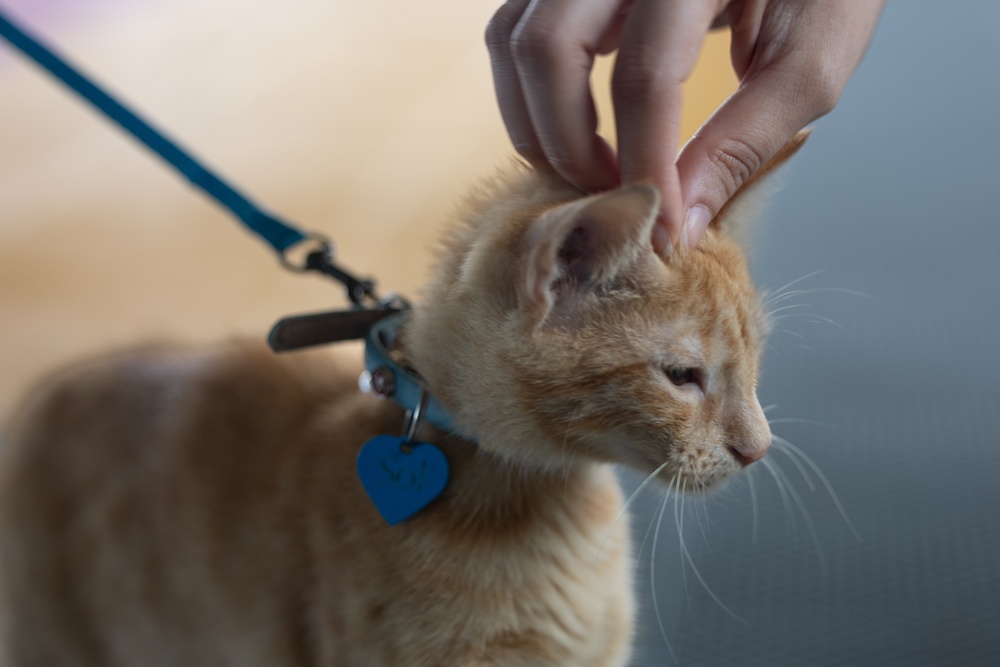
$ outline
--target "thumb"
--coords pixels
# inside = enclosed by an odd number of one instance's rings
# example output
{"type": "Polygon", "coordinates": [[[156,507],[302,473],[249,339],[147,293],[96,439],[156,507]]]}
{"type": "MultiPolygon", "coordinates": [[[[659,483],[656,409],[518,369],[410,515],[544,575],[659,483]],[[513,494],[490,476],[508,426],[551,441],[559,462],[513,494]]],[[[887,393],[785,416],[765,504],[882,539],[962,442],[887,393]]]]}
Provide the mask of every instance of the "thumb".
{"type": "Polygon", "coordinates": [[[737,92],[727,100],[683,148],[678,158],[677,164],[684,205],[684,224],[681,240],[689,246],[696,245],[711,221],[729,199],[803,127],[832,109],[840,92],[839,85],[827,90],[825,77],[790,77],[772,68],[743,83],[737,92]]]}

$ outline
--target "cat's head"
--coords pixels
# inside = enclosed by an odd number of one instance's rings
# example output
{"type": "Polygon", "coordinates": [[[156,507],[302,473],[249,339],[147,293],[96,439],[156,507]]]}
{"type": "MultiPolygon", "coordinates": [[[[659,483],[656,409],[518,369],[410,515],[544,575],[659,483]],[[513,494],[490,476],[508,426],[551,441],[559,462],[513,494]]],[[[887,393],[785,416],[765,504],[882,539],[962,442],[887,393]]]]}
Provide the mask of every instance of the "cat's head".
{"type": "MultiPolygon", "coordinates": [[[[755,393],[768,323],[760,299],[751,282],[741,244],[753,183],[737,194],[694,249],[677,249],[664,259],[653,253],[649,238],[660,200],[653,186],[638,184],[583,198],[551,178],[528,173],[495,187],[476,201],[465,225],[451,237],[442,263],[407,332],[407,354],[462,431],[476,437],[480,447],[529,466],[562,467],[584,459],[620,462],[649,473],[661,467],[660,478],[691,490],[712,487],[766,454],[771,432],[755,393]]],[[[788,158],[806,138],[799,136],[762,173],[788,158]]]]}

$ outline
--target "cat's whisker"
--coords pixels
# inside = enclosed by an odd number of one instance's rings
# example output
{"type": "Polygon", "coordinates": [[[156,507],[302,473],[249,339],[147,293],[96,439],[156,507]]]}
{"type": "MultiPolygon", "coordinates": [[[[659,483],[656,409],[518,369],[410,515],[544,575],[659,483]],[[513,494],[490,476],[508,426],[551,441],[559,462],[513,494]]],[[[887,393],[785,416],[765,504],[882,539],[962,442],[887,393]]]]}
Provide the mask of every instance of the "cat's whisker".
{"type": "MultiPolygon", "coordinates": [[[[777,344],[782,343],[782,349],[801,349],[813,351],[814,348],[801,342],[794,344],[784,343],[774,336],[771,337],[765,345],[767,350],[772,351],[777,351],[777,344]]],[[[801,341],[805,341],[806,337],[799,333],[790,329],[782,328],[774,331],[773,334],[788,334],[801,341]]]]}
{"type": "Polygon", "coordinates": [[[814,324],[819,324],[823,323],[831,325],[842,331],[845,330],[844,326],[832,319],[824,316],[813,313],[791,313],[776,317],[771,318],[773,322],[778,322],[785,319],[797,319],[814,324]]]}
{"type": "Polygon", "coordinates": [[[783,328],[775,331],[777,333],[787,334],[802,341],[806,341],[806,337],[801,333],[790,329],[783,328]]]}
{"type": "Polygon", "coordinates": [[[765,307],[769,307],[782,301],[799,296],[818,293],[840,293],[867,298],[873,298],[870,294],[846,288],[828,287],[797,290],[789,290],[785,292],[771,296],[764,303],[765,307]]]}
{"type": "MultiPolygon", "coordinates": [[[[793,349],[800,350],[810,350],[814,349],[801,343],[790,345],[772,337],[764,345],[768,352],[778,352],[784,350],[789,350],[793,349]]],[[[798,334],[790,329],[778,329],[777,333],[786,333],[791,334],[800,339],[805,341],[805,337],[798,334]]]]}
{"type": "Polygon", "coordinates": [[[679,517],[678,529],[680,536],[680,542],[682,553],[687,562],[690,566],[694,575],[711,598],[720,608],[733,618],[743,624],[749,626],[750,623],[737,614],[724,604],[707,583],[695,564],[686,545],[683,535],[683,523],[684,517],[682,508],[679,517]]]}
{"type": "Polygon", "coordinates": [[[752,511],[752,543],[756,544],[758,537],[758,503],[756,487],[754,477],[755,470],[752,467],[747,473],[747,479],[750,491],[752,511]]]}
{"type": "MultiPolygon", "coordinates": [[[[712,518],[709,509],[708,498],[701,496],[693,496],[692,500],[700,510],[701,514],[704,518],[704,528],[699,520],[699,526],[710,554],[714,554],[714,545],[712,539],[713,531],[712,533],[713,525],[712,518]]],[[[725,493],[724,489],[722,492],[725,493]]]]}
{"type": "Polygon", "coordinates": [[[777,408],[779,405],[775,403],[774,404],[770,404],[767,406],[762,407],[762,412],[766,414],[767,413],[772,410],[777,408]]]}
{"type": "Polygon", "coordinates": [[[650,473],[630,495],[615,518],[600,546],[593,562],[596,562],[601,556],[615,529],[620,521],[626,514],[630,506],[648,484],[669,464],[669,460],[667,460],[650,473]]]}
{"type": "Polygon", "coordinates": [[[803,418],[778,418],[768,420],[769,425],[788,424],[802,424],[819,426],[836,430],[849,435],[857,435],[854,431],[841,425],[825,421],[803,418]]]}
{"type": "Polygon", "coordinates": [[[700,502],[701,499],[693,497],[692,500],[696,509],[693,516],[699,528],[699,530],[710,553],[713,552],[711,541],[709,537],[710,530],[706,530],[706,525],[710,529],[711,525],[711,521],[707,506],[704,502],[700,502]],[[697,509],[700,508],[705,520],[704,525],[699,518],[697,509]]]}
{"type": "MultiPolygon", "coordinates": [[[[650,564],[650,581],[654,610],[659,624],[661,635],[669,653],[675,664],[679,664],[668,638],[659,609],[655,586],[655,546],[656,540],[654,536],[654,543],[651,551],[650,564]]],[[[669,498],[671,487],[668,485],[663,497],[658,517],[654,514],[650,520],[639,548],[636,552],[632,567],[632,574],[631,581],[635,581],[636,573],[643,551],[655,524],[658,532],[665,505],[669,498]]]]}
{"type": "Polygon", "coordinates": [[[772,302],[776,298],[778,298],[786,292],[791,287],[803,281],[815,276],[823,272],[823,270],[821,269],[806,274],[795,279],[774,291],[774,296],[769,296],[765,300],[765,304],[772,302]]]}
{"type": "Polygon", "coordinates": [[[798,315],[802,315],[804,320],[811,323],[823,323],[828,324],[844,332],[845,327],[839,322],[831,318],[813,313],[809,313],[807,314],[795,314],[798,315]]]}
{"type": "Polygon", "coordinates": [[[679,663],[670,643],[659,606],[655,583],[655,563],[656,549],[661,525],[669,494],[668,492],[662,499],[656,522],[651,553],[650,570],[650,584],[654,611],[660,632],[669,653],[676,664],[680,664],[679,663]]]}
{"type": "Polygon", "coordinates": [[[768,339],[764,346],[767,352],[777,352],[778,348],[774,344],[776,341],[772,339],[768,339]]]}
{"type": "Polygon", "coordinates": [[[772,444],[776,447],[776,450],[784,454],[795,466],[807,484],[811,492],[816,492],[816,487],[811,476],[797,457],[793,455],[794,453],[787,449],[783,443],[788,442],[772,433],[771,440],[772,444]]]}
{"type": "MultiPolygon", "coordinates": [[[[641,557],[652,531],[655,521],[655,513],[650,519],[642,541],[638,549],[634,555],[632,570],[632,576],[631,580],[635,581],[636,574],[641,557]]],[[[665,493],[665,497],[669,495],[669,487],[665,493]]]]}
{"type": "Polygon", "coordinates": [[[681,517],[686,499],[686,479],[680,489],[673,508],[675,525],[678,535],[678,544],[679,556],[681,567],[682,581],[685,597],[688,607],[689,613],[693,614],[693,606],[687,580],[683,546],[684,541],[683,530],[683,522],[681,517]]]}
{"type": "Polygon", "coordinates": [[[782,293],[779,293],[771,296],[764,301],[765,305],[769,306],[799,295],[808,293],[814,290],[789,290],[782,293]]]}
{"type": "MultiPolygon", "coordinates": [[[[801,349],[803,350],[812,351],[815,349],[813,347],[803,344],[797,344],[793,345],[785,345],[780,349],[787,350],[801,349]]],[[[773,352],[779,349],[769,343],[778,341],[771,341],[766,345],[766,349],[773,352]]]]}
{"type": "Polygon", "coordinates": [[[779,445],[779,449],[783,447],[786,454],[792,452],[798,456],[816,475],[826,489],[846,525],[857,540],[861,540],[861,536],[847,514],[840,500],[828,478],[812,458],[807,455],[803,450],[786,439],[778,436],[773,436],[775,444],[779,445]]]}
{"type": "Polygon", "coordinates": [[[816,528],[802,498],[795,487],[788,478],[783,469],[772,459],[771,464],[776,475],[782,478],[790,495],[795,502],[803,519],[817,554],[821,569],[824,574],[828,574],[828,569],[825,555],[822,549],[816,528]]]}
{"type": "Polygon", "coordinates": [[[769,472],[774,480],[782,501],[785,510],[787,529],[791,528],[793,520],[789,498],[781,479],[776,473],[768,458],[760,459],[760,464],[769,472]]]}
{"type": "Polygon", "coordinates": [[[808,304],[790,304],[773,309],[767,311],[766,315],[768,319],[782,319],[773,317],[778,313],[787,310],[791,310],[795,309],[812,307],[808,304]]]}

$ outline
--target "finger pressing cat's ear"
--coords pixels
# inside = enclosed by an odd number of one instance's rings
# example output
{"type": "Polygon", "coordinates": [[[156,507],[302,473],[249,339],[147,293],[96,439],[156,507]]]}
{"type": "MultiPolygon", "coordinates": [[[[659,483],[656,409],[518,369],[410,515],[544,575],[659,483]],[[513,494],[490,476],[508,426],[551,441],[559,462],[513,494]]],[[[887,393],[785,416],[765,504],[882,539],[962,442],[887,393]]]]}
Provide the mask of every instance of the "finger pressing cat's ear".
{"type": "Polygon", "coordinates": [[[693,247],[711,223],[724,213],[728,203],[737,199],[796,152],[808,136],[808,130],[797,131],[820,114],[810,107],[794,103],[775,108],[774,99],[787,99],[791,94],[788,89],[790,84],[772,72],[768,72],[733,95],[683,149],[678,157],[677,166],[682,190],[685,215],[681,241],[693,247]]]}
{"type": "Polygon", "coordinates": [[[746,235],[744,227],[754,222],[770,188],[760,186],[766,183],[774,185],[771,175],[797,152],[809,137],[811,130],[807,129],[798,132],[782,146],[765,158],[748,144],[730,145],[727,159],[704,157],[700,161],[695,155],[707,151],[718,156],[723,148],[691,146],[697,142],[710,142],[710,138],[694,139],[685,149],[678,163],[679,168],[688,169],[681,176],[688,179],[684,186],[687,211],[681,242],[689,247],[695,245],[707,229],[712,226],[739,238],[746,235]]]}

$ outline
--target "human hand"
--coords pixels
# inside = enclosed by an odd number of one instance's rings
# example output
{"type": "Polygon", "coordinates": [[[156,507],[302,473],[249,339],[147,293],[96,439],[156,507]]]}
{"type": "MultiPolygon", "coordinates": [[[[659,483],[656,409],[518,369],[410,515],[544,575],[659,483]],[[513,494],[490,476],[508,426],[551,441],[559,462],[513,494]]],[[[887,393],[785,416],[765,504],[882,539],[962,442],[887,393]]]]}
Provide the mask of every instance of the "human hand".
{"type": "Polygon", "coordinates": [[[502,118],[517,151],[536,167],[553,169],[578,188],[590,192],[614,187],[623,182],[646,180],[656,183],[662,194],[662,212],[653,234],[654,250],[662,253],[677,241],[693,246],[728,199],[798,131],[833,108],[871,41],[884,0],[509,0],[496,12],[487,29],[487,39],[502,118]],[[691,72],[708,29],[725,25],[732,27],[732,64],[741,84],[677,155],[682,84],[691,72]],[[619,155],[597,134],[597,116],[588,82],[596,55],[619,50],[611,82],[619,155]]]}

